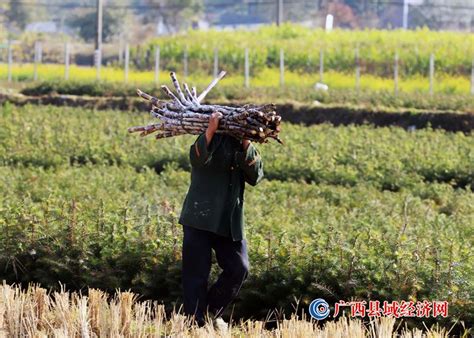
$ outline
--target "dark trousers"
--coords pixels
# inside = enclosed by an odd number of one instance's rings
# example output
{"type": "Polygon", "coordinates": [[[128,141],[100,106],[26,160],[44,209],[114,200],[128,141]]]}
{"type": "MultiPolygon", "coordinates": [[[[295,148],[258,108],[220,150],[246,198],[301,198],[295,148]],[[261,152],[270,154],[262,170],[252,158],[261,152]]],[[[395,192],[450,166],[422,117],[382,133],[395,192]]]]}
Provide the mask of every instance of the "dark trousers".
{"type": "Polygon", "coordinates": [[[249,266],[246,240],[234,241],[230,238],[220,236],[211,232],[183,226],[184,233],[183,246],[183,259],[182,276],[184,296],[184,314],[193,315],[199,324],[203,324],[207,313],[219,316],[237,295],[243,282],[247,278],[249,266]],[[214,249],[218,265],[223,270],[214,284],[208,290],[208,282],[211,266],[212,249],[214,249]]]}

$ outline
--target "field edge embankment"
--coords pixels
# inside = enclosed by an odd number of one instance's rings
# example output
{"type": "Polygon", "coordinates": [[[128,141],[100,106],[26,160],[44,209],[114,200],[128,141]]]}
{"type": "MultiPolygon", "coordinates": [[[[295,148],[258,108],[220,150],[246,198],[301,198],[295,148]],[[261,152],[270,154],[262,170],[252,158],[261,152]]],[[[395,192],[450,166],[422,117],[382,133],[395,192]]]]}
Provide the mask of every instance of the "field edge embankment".
{"type": "MultiPolygon", "coordinates": [[[[408,129],[418,129],[430,127],[436,129],[442,129],[452,132],[461,132],[470,133],[474,128],[474,114],[451,111],[433,111],[403,108],[398,110],[380,107],[369,108],[353,106],[293,103],[275,104],[277,110],[284,120],[291,123],[300,123],[308,125],[326,123],[330,123],[336,126],[341,125],[360,125],[367,124],[379,127],[396,126],[408,129]]],[[[64,95],[27,96],[19,94],[0,94],[0,104],[10,103],[16,105],[24,105],[28,104],[78,107],[103,110],[108,109],[139,111],[147,111],[147,103],[137,98],[127,97],[96,97],[64,95]]],[[[239,104],[243,102],[230,101],[222,104],[231,105],[239,104]]]]}

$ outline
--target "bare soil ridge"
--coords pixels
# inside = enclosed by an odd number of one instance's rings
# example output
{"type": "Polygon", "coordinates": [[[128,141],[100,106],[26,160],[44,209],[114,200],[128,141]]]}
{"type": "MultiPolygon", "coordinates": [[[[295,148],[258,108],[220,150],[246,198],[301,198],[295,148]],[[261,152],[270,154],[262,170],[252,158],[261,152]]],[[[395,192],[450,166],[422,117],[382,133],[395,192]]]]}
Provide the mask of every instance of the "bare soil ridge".
{"type": "MultiPolygon", "coordinates": [[[[443,129],[447,131],[470,133],[474,128],[474,113],[462,113],[454,111],[432,111],[403,108],[399,110],[383,108],[372,108],[337,105],[306,104],[296,103],[286,103],[284,104],[276,104],[276,111],[281,115],[283,120],[292,123],[300,123],[308,125],[326,123],[330,123],[336,126],[352,124],[356,125],[369,124],[379,127],[396,126],[409,129],[417,129],[430,127],[436,129],[443,129]]],[[[148,104],[136,98],[126,97],[94,97],[67,95],[27,96],[19,94],[0,94],[0,104],[8,103],[18,105],[34,104],[39,105],[69,106],[103,110],[108,109],[140,111],[147,110],[148,104]]],[[[225,105],[242,104],[242,102],[231,102],[225,102],[225,105]]]]}

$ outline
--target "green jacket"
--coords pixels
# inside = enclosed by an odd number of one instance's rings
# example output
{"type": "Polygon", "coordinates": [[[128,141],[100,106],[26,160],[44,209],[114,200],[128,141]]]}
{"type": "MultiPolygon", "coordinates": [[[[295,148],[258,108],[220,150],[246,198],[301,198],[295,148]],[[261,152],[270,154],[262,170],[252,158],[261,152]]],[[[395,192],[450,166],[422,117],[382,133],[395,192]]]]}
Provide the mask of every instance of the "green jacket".
{"type": "Polygon", "coordinates": [[[179,220],[180,224],[216,233],[223,236],[230,237],[235,241],[241,240],[245,238],[243,227],[244,227],[243,207],[245,182],[255,186],[263,177],[263,165],[260,155],[251,143],[244,154],[242,142],[225,134],[215,134],[207,148],[205,134],[203,132],[190,148],[190,160],[192,168],[191,175],[191,183],[185,199],[179,220]]]}

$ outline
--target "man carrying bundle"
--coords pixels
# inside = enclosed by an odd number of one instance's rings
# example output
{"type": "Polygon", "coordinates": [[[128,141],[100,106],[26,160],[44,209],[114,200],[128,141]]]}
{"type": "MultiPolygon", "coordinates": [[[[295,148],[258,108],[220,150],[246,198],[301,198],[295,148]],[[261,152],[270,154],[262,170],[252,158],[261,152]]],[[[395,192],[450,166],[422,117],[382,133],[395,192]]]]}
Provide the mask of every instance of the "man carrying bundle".
{"type": "Polygon", "coordinates": [[[260,155],[249,140],[240,140],[222,133],[216,133],[222,114],[215,111],[211,117],[206,131],[200,135],[190,148],[191,174],[191,184],[183,205],[179,223],[183,225],[184,238],[182,251],[183,257],[183,268],[182,273],[184,297],[184,313],[194,317],[200,326],[205,325],[205,315],[209,313],[213,316],[215,325],[221,329],[227,325],[220,317],[226,307],[237,295],[243,282],[247,278],[249,266],[246,242],[243,227],[243,207],[245,182],[254,186],[263,178],[263,165],[260,155]],[[208,282],[211,266],[212,248],[215,252],[217,261],[223,271],[214,284],[208,289],[208,282]]]}

